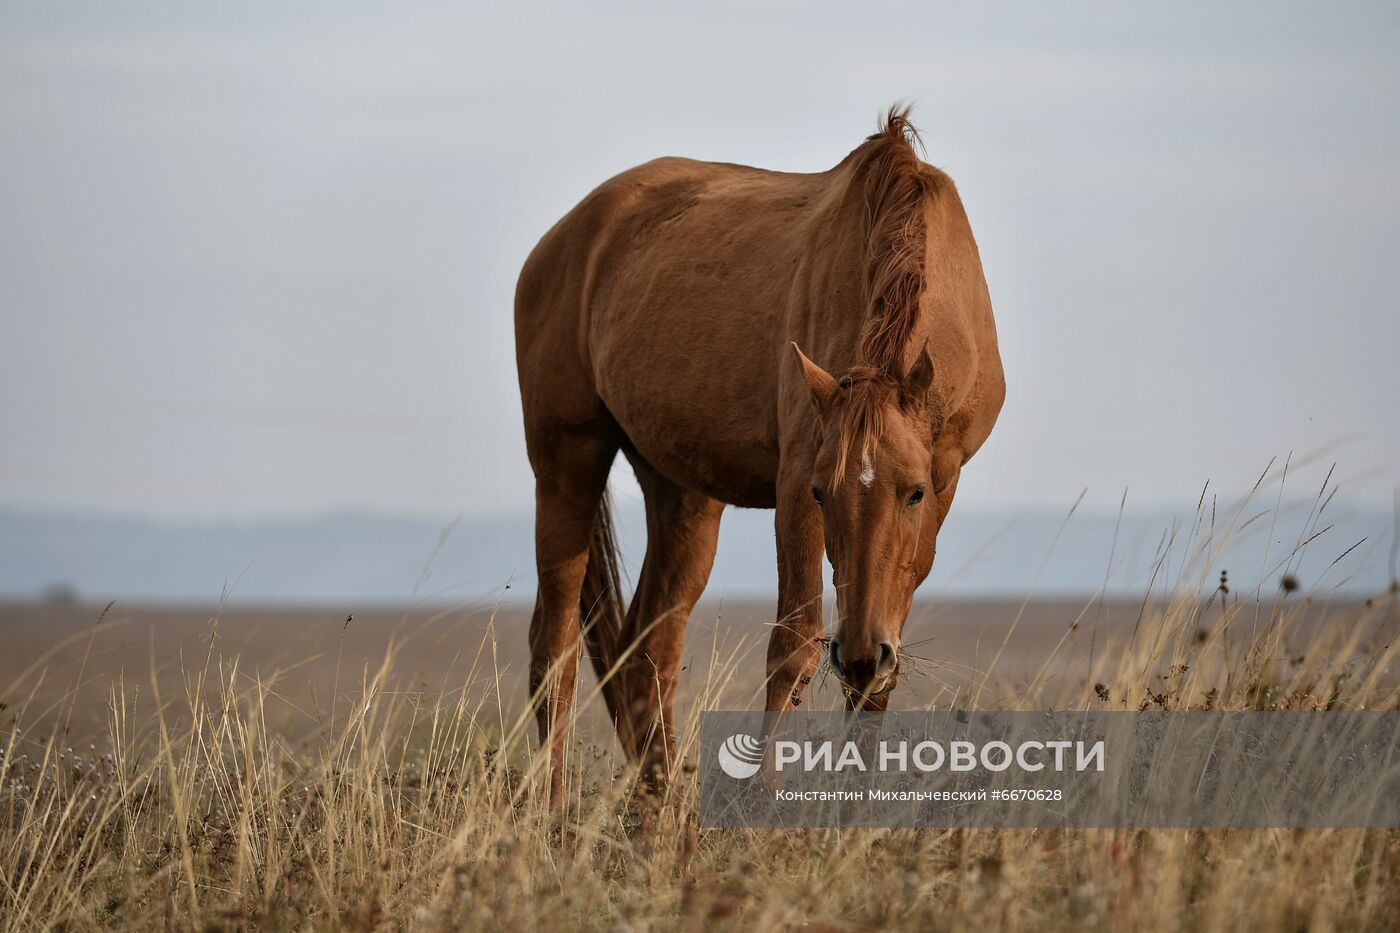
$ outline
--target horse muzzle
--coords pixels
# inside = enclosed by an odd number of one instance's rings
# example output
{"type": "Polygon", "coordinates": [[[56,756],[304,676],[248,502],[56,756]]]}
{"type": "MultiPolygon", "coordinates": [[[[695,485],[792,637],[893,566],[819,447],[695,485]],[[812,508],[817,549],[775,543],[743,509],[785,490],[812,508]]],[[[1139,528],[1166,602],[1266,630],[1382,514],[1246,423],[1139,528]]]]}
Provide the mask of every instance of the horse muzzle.
{"type": "Polygon", "coordinates": [[[898,667],[898,647],[895,641],[888,639],[871,639],[849,638],[843,642],[834,637],[829,642],[830,661],[832,668],[846,689],[853,693],[866,696],[873,696],[885,693],[894,686],[898,667]]]}

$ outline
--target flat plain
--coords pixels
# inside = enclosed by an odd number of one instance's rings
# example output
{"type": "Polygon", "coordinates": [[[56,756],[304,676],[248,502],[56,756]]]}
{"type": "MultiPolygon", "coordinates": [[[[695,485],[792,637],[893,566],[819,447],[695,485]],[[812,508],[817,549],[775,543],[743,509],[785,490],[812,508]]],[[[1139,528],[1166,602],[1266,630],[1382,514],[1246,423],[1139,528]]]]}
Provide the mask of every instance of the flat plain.
{"type": "MultiPolygon", "coordinates": [[[[591,674],[581,679],[563,809],[546,804],[525,687],[527,610],[518,606],[285,608],[0,603],[0,914],[9,928],[396,929],[712,929],[716,924],[832,930],[914,927],[1254,929],[1389,928],[1400,911],[1400,835],[1391,830],[710,830],[696,825],[694,769],[683,768],[660,799],[640,792],[600,710],[591,674]]],[[[1050,709],[1396,709],[1400,615],[1393,594],[1362,600],[1270,593],[1196,592],[1184,597],[1129,600],[947,600],[917,605],[905,630],[901,680],[891,708],[1050,709]]],[[[771,604],[704,602],[690,624],[680,700],[680,751],[693,761],[698,711],[758,707],[771,604]]],[[[819,674],[804,708],[836,708],[842,700],[832,678],[819,674]]]]}
{"type": "MultiPolygon", "coordinates": [[[[152,676],[171,695],[208,656],[226,665],[237,662],[239,680],[274,685],[290,721],[301,715],[309,724],[328,711],[333,692],[354,692],[392,655],[391,675],[400,689],[441,693],[490,691],[492,704],[513,715],[526,704],[528,607],[506,604],[397,608],[66,604],[0,602],[0,688],[41,716],[74,706],[69,732],[106,729],[105,707],[112,684],[120,679],[133,691],[151,690],[152,676]],[[81,669],[82,683],[74,699],[75,679],[81,669]]],[[[965,598],[915,604],[902,640],[908,655],[893,706],[906,709],[967,705],[975,692],[981,700],[1014,704],[1037,678],[1036,696],[1076,697],[1109,651],[1138,634],[1147,642],[1154,622],[1175,609],[1164,603],[1086,598],[965,598]]],[[[709,698],[737,710],[761,705],[764,650],[775,612],[772,603],[753,601],[701,602],[689,624],[680,699],[684,708],[722,666],[723,688],[709,698]]],[[[1345,626],[1368,611],[1362,601],[1339,599],[1329,602],[1271,600],[1233,605],[1230,638],[1245,646],[1273,612],[1288,611],[1290,639],[1301,642],[1330,625],[1345,626]]],[[[833,680],[819,676],[808,705],[834,709],[840,698],[833,680]]],[[[1205,636],[1223,621],[1221,600],[1199,609],[1196,637],[1205,636]]],[[[586,697],[595,681],[584,664],[580,691],[586,697]]],[[[1273,662],[1284,671],[1292,658],[1273,662]]]]}

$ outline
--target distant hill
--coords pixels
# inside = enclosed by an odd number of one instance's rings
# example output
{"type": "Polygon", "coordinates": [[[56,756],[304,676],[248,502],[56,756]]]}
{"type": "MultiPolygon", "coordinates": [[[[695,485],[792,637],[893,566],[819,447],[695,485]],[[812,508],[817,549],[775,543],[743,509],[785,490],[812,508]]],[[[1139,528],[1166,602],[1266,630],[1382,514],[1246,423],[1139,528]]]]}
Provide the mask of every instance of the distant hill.
{"type": "MultiPolygon", "coordinates": [[[[214,601],[227,586],[239,602],[401,603],[416,597],[427,602],[533,598],[533,518],[529,514],[434,520],[363,514],[334,514],[297,521],[170,524],[138,518],[0,508],[0,597],[214,601]]],[[[1051,550],[1066,516],[1046,511],[955,510],[941,538],[935,571],[920,594],[1026,594],[1073,594],[1092,593],[1104,584],[1117,527],[1117,546],[1109,592],[1122,595],[1143,594],[1155,569],[1158,588],[1182,575],[1194,508],[1125,513],[1077,512],[1051,550]],[[1157,561],[1174,526],[1178,535],[1166,561],[1157,561]]],[[[1289,568],[1302,587],[1364,595],[1383,591],[1390,581],[1391,515],[1330,507],[1311,533],[1326,529],[1289,568]],[[1328,565],[1365,538],[1335,566],[1328,565]]],[[[1251,523],[1223,555],[1195,564],[1210,590],[1223,568],[1237,592],[1260,582],[1272,593],[1285,569],[1275,567],[1303,538],[1310,504],[1285,507],[1276,524],[1269,514],[1251,523]]],[[[708,597],[773,597],[776,589],[771,511],[729,511],[708,597]]],[[[625,504],[619,516],[625,558],[635,572],[645,548],[640,504],[625,504]]]]}

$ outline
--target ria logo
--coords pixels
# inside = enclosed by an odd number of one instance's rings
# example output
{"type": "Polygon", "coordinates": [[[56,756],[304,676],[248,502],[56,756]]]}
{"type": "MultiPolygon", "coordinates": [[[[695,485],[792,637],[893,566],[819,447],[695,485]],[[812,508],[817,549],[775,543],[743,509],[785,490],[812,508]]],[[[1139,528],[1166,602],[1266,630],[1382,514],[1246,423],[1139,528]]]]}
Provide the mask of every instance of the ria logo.
{"type": "Polygon", "coordinates": [[[763,754],[763,747],[760,741],[747,734],[739,733],[730,736],[721,746],[717,755],[719,764],[724,773],[732,778],[741,780],[751,778],[760,770],[763,754]]]}

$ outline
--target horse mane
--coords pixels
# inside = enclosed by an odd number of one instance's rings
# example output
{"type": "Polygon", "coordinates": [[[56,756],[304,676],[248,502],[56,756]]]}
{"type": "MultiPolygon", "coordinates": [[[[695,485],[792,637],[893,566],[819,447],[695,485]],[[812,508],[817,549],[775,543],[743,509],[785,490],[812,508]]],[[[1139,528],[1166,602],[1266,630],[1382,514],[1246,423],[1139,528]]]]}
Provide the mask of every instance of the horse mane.
{"type": "Polygon", "coordinates": [[[925,287],[925,263],[927,232],[924,205],[936,185],[934,176],[915,150],[922,145],[917,131],[910,120],[910,107],[892,107],[885,115],[879,131],[867,138],[857,176],[863,179],[866,238],[866,293],[865,321],[860,346],[862,361],[896,379],[902,377],[904,353],[919,319],[919,301],[925,287]]]}
{"type": "Polygon", "coordinates": [[[926,285],[925,268],[927,233],[924,204],[935,188],[936,177],[917,154],[922,142],[909,117],[912,108],[895,106],[886,113],[879,128],[857,152],[856,178],[861,182],[865,209],[866,267],[864,322],[860,338],[860,362],[842,375],[839,384],[848,396],[840,426],[841,436],[834,473],[837,480],[845,473],[849,452],[858,445],[864,451],[883,434],[885,407],[899,396],[906,349],[919,321],[920,299],[926,285]]]}

